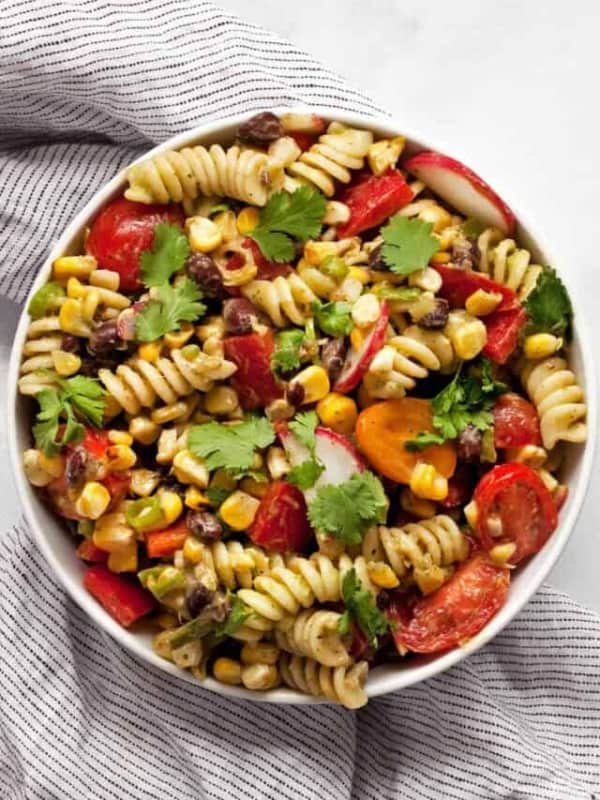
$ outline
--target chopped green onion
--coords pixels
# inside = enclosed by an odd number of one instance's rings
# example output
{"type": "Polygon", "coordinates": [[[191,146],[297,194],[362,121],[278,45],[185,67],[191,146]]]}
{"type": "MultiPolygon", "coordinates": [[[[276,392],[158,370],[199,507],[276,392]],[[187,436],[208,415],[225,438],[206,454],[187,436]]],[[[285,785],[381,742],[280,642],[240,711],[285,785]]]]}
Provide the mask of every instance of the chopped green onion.
{"type": "Polygon", "coordinates": [[[126,514],[127,523],[136,530],[147,530],[154,525],[160,522],[162,518],[162,513],[158,497],[150,497],[146,498],[141,498],[131,503],[128,508],[126,514]]]}
{"type": "Polygon", "coordinates": [[[331,255],[328,256],[320,263],[319,268],[322,273],[336,281],[339,282],[345,278],[349,271],[349,267],[343,259],[337,256],[331,255]]]}

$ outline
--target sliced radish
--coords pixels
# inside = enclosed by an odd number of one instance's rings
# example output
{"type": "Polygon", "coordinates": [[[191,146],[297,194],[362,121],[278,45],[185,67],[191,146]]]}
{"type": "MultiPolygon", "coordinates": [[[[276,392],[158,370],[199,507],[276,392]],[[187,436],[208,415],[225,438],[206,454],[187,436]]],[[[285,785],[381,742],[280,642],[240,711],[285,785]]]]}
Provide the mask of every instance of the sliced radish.
{"type": "MultiPolygon", "coordinates": [[[[315,433],[316,438],[315,451],[315,456],[324,467],[324,471],[319,477],[314,486],[303,492],[307,503],[313,499],[319,487],[328,484],[339,484],[348,480],[357,472],[362,472],[365,468],[365,464],[358,452],[346,437],[327,428],[317,426],[315,433]]],[[[296,466],[305,462],[311,457],[308,448],[299,442],[286,425],[279,425],[277,431],[282,445],[292,466],[296,466]]]]}
{"type": "Polygon", "coordinates": [[[334,392],[345,393],[352,391],[358,384],[367,371],[371,362],[384,343],[386,330],[389,319],[389,308],[386,300],[381,303],[380,316],[370,332],[358,350],[351,349],[348,355],[343,369],[334,387],[334,392]]]}
{"type": "Polygon", "coordinates": [[[516,223],[515,215],[506,204],[485,181],[469,168],[453,158],[434,152],[422,152],[404,162],[404,167],[422,181],[443,199],[463,214],[477,219],[484,224],[498,228],[505,234],[513,233],[516,223]]]}

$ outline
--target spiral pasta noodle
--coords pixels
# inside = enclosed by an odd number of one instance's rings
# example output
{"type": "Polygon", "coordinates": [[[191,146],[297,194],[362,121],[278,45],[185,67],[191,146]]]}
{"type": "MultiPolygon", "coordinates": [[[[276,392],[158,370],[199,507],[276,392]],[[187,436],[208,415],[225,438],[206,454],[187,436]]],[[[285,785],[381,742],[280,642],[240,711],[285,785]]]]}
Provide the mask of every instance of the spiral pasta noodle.
{"type": "Polygon", "coordinates": [[[284,683],[288,686],[310,695],[318,697],[322,697],[351,709],[356,709],[366,704],[367,698],[364,688],[368,674],[368,664],[364,660],[348,666],[333,668],[322,665],[312,659],[282,653],[278,663],[279,672],[284,683]]]}
{"type": "Polygon", "coordinates": [[[277,627],[275,631],[276,644],[282,649],[294,654],[311,658],[321,664],[331,667],[347,666],[352,660],[345,646],[337,629],[341,614],[330,610],[317,609],[301,611],[292,621],[277,627]]]}
{"type": "Polygon", "coordinates": [[[306,282],[297,273],[293,273],[288,276],[280,276],[272,280],[254,280],[241,287],[242,294],[258,308],[266,314],[277,327],[285,327],[289,321],[297,325],[302,326],[309,315],[310,304],[317,300],[317,296],[306,282]]]}
{"type": "Polygon", "coordinates": [[[501,234],[498,230],[491,228],[482,232],[477,241],[480,254],[479,270],[487,275],[495,281],[515,291],[521,300],[525,299],[534,287],[539,276],[543,270],[542,266],[531,263],[531,255],[529,251],[518,247],[513,239],[503,239],[501,234]]]}
{"type": "Polygon", "coordinates": [[[585,420],[587,410],[582,389],[578,384],[574,374],[569,368],[566,360],[558,356],[552,356],[539,361],[524,361],[520,371],[521,380],[529,396],[537,409],[540,420],[540,428],[543,446],[550,451],[559,440],[575,443],[583,443],[587,435],[587,427],[585,420]]]}
{"type": "Polygon", "coordinates": [[[49,370],[54,371],[54,358],[52,354],[63,350],[63,334],[61,330],[58,315],[49,316],[43,317],[30,323],[27,334],[27,338],[23,348],[24,359],[21,365],[21,377],[18,382],[18,387],[21,394],[34,396],[37,392],[54,385],[51,375],[39,374],[39,370],[49,370]]]}

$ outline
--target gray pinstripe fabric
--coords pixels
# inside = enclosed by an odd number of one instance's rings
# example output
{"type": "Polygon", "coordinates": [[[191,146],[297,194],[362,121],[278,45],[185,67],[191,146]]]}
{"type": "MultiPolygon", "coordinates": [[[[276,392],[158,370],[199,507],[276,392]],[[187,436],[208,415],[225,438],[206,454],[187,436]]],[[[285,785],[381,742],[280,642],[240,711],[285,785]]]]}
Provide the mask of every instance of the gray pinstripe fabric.
{"type": "MultiPolygon", "coordinates": [[[[64,596],[23,527],[2,538],[0,556],[0,796],[8,800],[142,799],[187,800],[206,798],[392,799],[538,798],[542,800],[589,800],[600,791],[600,619],[549,588],[542,590],[513,624],[489,646],[442,676],[398,694],[375,700],[357,714],[335,707],[275,707],[228,700],[178,682],[136,661],[102,633],[64,596]]],[[[228,113],[302,101],[369,113],[378,109],[292,45],[227,14],[206,2],[163,0],[56,2],[0,2],[0,292],[21,301],[51,242],[97,188],[137,154],[178,131],[228,113]]]]}

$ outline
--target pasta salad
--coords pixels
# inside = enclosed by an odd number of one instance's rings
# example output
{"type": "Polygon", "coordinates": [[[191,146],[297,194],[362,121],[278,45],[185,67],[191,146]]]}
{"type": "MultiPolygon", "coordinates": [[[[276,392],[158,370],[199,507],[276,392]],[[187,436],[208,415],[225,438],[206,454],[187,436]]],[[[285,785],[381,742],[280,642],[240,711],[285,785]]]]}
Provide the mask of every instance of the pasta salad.
{"type": "Polygon", "coordinates": [[[163,152],[129,167],[126,191],[106,204],[85,232],[80,251],[55,259],[50,280],[32,295],[18,390],[32,399],[32,445],[23,455],[25,474],[74,537],[87,591],[124,627],[153,625],[155,652],[198,676],[262,692],[282,684],[356,709],[366,703],[365,682],[371,666],[458,647],[485,627],[505,601],[512,570],[539,550],[557,526],[557,515],[568,491],[559,478],[563,447],[586,441],[585,398],[567,359],[573,313],[567,292],[552,267],[533,263],[530,252],[515,241],[515,216],[485,182],[457,161],[434,152],[405,153],[405,137],[384,138],[310,114],[262,112],[240,125],[235,142],[163,152]]]}

